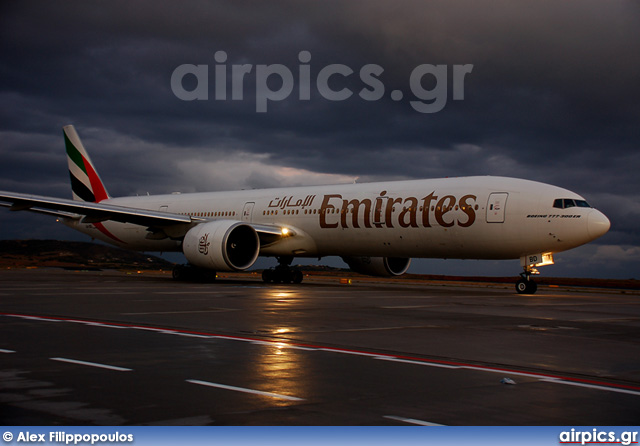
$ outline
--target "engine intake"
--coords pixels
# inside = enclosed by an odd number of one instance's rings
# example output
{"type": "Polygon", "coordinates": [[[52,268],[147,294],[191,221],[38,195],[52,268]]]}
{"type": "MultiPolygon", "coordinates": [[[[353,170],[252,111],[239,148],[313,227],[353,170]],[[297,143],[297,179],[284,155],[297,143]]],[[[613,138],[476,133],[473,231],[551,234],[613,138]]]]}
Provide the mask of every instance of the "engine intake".
{"type": "Polygon", "coordinates": [[[252,266],[258,257],[260,247],[260,243],[258,235],[254,228],[242,222],[229,220],[221,220],[212,222],[200,224],[189,230],[183,240],[183,253],[191,265],[218,271],[237,271],[244,270],[252,266]]]}
{"type": "Polygon", "coordinates": [[[361,274],[385,277],[402,275],[406,272],[410,264],[411,258],[379,257],[357,256],[359,257],[342,257],[343,260],[349,265],[350,269],[361,274]]]}

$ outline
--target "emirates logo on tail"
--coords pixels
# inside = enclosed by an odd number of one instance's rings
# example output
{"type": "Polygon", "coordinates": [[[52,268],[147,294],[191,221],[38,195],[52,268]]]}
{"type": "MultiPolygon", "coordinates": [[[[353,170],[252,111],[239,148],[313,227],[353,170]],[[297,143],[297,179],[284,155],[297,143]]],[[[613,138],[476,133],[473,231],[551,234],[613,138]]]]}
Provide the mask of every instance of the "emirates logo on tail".
{"type": "Polygon", "coordinates": [[[208,249],[210,245],[210,242],[208,242],[208,237],[209,233],[205,233],[199,240],[199,251],[201,254],[208,255],[208,249]]]}

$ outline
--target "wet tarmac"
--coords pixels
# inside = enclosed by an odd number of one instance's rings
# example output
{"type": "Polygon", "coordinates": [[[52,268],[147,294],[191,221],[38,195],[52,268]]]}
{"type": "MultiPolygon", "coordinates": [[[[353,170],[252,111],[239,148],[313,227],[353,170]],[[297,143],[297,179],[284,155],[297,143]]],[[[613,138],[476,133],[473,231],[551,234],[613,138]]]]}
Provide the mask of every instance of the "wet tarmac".
{"type": "Polygon", "coordinates": [[[635,425],[640,419],[640,294],[623,291],[541,287],[535,296],[517,295],[511,285],[422,284],[381,281],[341,284],[337,278],[311,279],[299,285],[265,285],[254,275],[232,275],[213,284],[173,282],[166,274],[129,274],[113,271],[77,272],[56,269],[0,270],[0,420],[4,425],[379,425],[635,425]]]}

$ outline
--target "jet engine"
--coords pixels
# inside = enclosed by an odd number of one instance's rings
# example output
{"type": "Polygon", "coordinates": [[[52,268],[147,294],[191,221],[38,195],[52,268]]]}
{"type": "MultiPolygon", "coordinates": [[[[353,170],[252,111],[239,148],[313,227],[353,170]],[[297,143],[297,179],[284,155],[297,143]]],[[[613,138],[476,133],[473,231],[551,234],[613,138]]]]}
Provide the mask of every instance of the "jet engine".
{"type": "Polygon", "coordinates": [[[219,220],[200,224],[189,230],[184,238],[182,247],[184,255],[191,265],[218,271],[235,271],[244,270],[252,266],[258,257],[260,247],[260,243],[258,235],[254,228],[243,222],[228,220],[219,220]]]}
{"type": "Polygon", "coordinates": [[[411,260],[410,258],[377,257],[357,256],[359,257],[342,257],[343,260],[349,265],[350,269],[361,274],[376,276],[398,276],[404,274],[407,270],[410,264],[411,260]]]}

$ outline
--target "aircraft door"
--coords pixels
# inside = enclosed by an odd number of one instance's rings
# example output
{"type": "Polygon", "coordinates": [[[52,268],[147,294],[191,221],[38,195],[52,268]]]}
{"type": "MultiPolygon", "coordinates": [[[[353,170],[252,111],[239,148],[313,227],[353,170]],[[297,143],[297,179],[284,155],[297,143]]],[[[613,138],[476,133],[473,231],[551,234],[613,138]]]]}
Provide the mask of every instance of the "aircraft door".
{"type": "Polygon", "coordinates": [[[505,216],[506,204],[508,196],[508,193],[491,193],[488,200],[487,205],[486,221],[489,223],[503,223],[505,220],[505,216]]]}
{"type": "Polygon", "coordinates": [[[252,215],[253,209],[255,205],[255,202],[246,202],[243,208],[242,215],[242,221],[251,222],[252,220],[252,215]]]}
{"type": "Polygon", "coordinates": [[[384,219],[385,209],[384,203],[388,198],[383,196],[387,193],[384,191],[381,196],[377,197],[373,202],[371,208],[372,221],[375,227],[382,227],[384,223],[384,219]]]}

